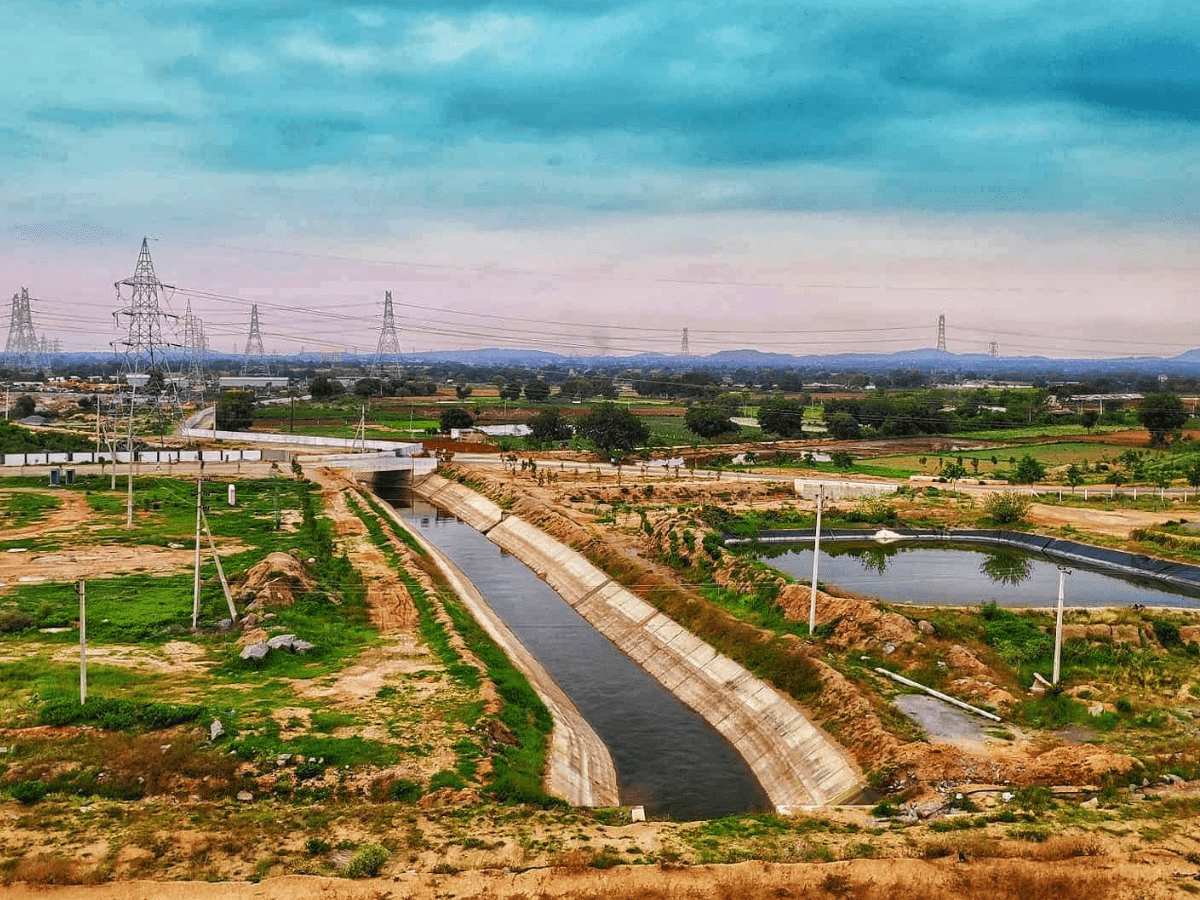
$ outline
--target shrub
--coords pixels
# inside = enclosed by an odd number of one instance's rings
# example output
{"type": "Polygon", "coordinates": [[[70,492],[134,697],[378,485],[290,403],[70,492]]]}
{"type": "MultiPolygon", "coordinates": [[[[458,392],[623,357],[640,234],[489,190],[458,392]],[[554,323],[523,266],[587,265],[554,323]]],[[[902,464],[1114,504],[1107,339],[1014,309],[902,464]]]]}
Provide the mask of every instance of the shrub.
{"type": "Polygon", "coordinates": [[[13,798],[23,804],[33,804],[44,798],[48,791],[48,786],[40,780],[33,780],[15,783],[9,790],[13,798]]]}
{"type": "Polygon", "coordinates": [[[6,610],[0,613],[0,633],[17,633],[32,627],[34,623],[32,619],[27,615],[18,611],[12,610],[6,610]]]}
{"type": "Polygon", "coordinates": [[[983,507],[987,515],[997,524],[1003,525],[1022,521],[1028,515],[1032,502],[1030,498],[1013,491],[1006,491],[988,494],[983,501],[983,507]]]}
{"type": "Polygon", "coordinates": [[[1164,649],[1170,649],[1183,646],[1178,626],[1171,621],[1157,618],[1152,620],[1152,625],[1157,640],[1164,649]]]}
{"type": "Polygon", "coordinates": [[[381,845],[375,844],[367,844],[362,847],[346,865],[343,870],[343,876],[354,878],[365,878],[378,876],[390,856],[389,851],[381,845]]]}

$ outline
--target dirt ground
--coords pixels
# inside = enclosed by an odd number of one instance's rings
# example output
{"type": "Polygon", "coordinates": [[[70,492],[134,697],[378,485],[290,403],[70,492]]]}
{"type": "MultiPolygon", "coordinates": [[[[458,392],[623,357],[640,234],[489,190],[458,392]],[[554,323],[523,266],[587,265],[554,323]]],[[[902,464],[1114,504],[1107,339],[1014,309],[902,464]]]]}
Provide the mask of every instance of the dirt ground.
{"type": "MultiPolygon", "coordinates": [[[[468,797],[444,796],[445,822],[436,808],[420,813],[427,840],[406,857],[397,851],[380,878],[357,880],[279,874],[270,867],[254,882],[245,848],[221,849],[217,829],[137,826],[154,837],[123,847],[113,883],[53,887],[55,862],[26,870],[37,884],[7,883],[0,893],[15,900],[49,896],[66,900],[186,900],[213,896],[289,900],[316,895],[347,900],[386,898],[597,898],[922,897],[1158,898],[1200,892],[1200,842],[1193,809],[1198,788],[1193,784],[1132,797],[1173,796],[1181,803],[1178,822],[1168,829],[1157,810],[1139,819],[1135,801],[1128,816],[1085,820],[1068,833],[1021,839],[995,825],[980,833],[929,830],[923,822],[909,829],[874,821],[864,810],[829,813],[835,820],[858,829],[829,842],[826,861],[794,863],[815,845],[802,841],[770,850],[779,861],[686,865],[662,855],[658,863],[594,868],[589,861],[598,845],[641,848],[648,856],[677,846],[685,824],[653,822],[636,825],[575,824],[564,833],[522,822],[514,826],[470,825],[472,838],[493,848],[473,849],[448,838],[468,797]],[[162,865],[162,881],[127,880],[154,863],[155,846],[183,846],[181,862],[162,865]],[[198,880],[187,860],[204,851],[220,886],[198,880]],[[529,848],[562,840],[562,850],[529,848]]],[[[971,789],[983,809],[1000,809],[1000,793],[1020,784],[1093,785],[1108,773],[1125,771],[1133,760],[1070,736],[1032,738],[1014,729],[1009,737],[905,742],[888,732],[862,690],[828,666],[823,667],[827,699],[815,718],[850,724],[836,731],[865,765],[888,763],[913,783],[912,802],[942,811],[949,792],[971,789]]],[[[673,577],[671,571],[649,559],[644,533],[633,513],[604,526],[588,507],[626,497],[622,490],[654,484],[656,503],[689,504],[712,500],[743,508],[796,502],[792,494],[771,483],[641,478],[629,467],[623,484],[562,480],[544,484],[490,467],[480,475],[517,497],[512,509],[569,543],[600,539],[657,577],[673,577]]],[[[345,501],[348,484],[332,472],[317,473],[339,542],[366,579],[371,615],[384,640],[333,677],[301,686],[302,696],[344,710],[366,710],[389,676],[428,668],[432,661],[413,631],[417,618],[411,597],[345,501]]],[[[89,576],[137,570],[176,571],[192,565],[189,549],[90,547],[53,554],[0,554],[0,581],[25,576],[59,578],[70,566],[90,566],[89,576]]],[[[899,659],[930,638],[901,616],[890,620],[867,602],[821,594],[822,622],[839,622],[830,641],[870,651],[895,643],[899,659]]],[[[1167,514],[1038,506],[1032,515],[1040,523],[1118,536],[1167,514]]],[[[107,664],[164,671],[197,671],[206,664],[193,644],[179,640],[152,652],[136,647],[96,648],[107,664]]],[[[0,803],[0,858],[20,846],[35,859],[38,840],[49,850],[55,843],[54,829],[11,802],[0,803]]],[[[950,655],[963,691],[989,691],[991,674],[985,662],[968,653],[950,655]]],[[[380,838],[379,825],[346,813],[329,837],[353,843],[380,838]]],[[[274,844],[304,846],[285,806],[278,826],[262,833],[262,854],[274,844]]],[[[68,503],[35,527],[31,534],[78,525],[81,509],[68,503]]],[[[188,802],[178,798],[161,811],[140,802],[130,815],[187,816],[188,802]]],[[[74,846],[75,862],[99,857],[112,848],[74,846]]],[[[243,815],[233,802],[204,813],[217,818],[243,815]]],[[[418,825],[385,824],[387,837],[418,825]]],[[[78,811],[66,807],[48,815],[53,822],[78,811]]],[[[55,657],[69,662],[74,649],[62,648],[55,657]]],[[[277,710],[284,721],[306,710],[277,710]]],[[[429,759],[429,770],[445,766],[448,759],[429,759]]]]}

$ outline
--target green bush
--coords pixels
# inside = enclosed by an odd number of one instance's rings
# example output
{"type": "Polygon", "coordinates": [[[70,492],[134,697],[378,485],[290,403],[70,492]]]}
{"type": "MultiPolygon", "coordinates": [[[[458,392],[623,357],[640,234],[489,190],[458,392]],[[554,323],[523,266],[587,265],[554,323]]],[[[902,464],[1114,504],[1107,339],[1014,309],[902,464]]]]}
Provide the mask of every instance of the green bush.
{"type": "Polygon", "coordinates": [[[79,724],[92,724],[107,730],[124,730],[139,727],[155,730],[195,721],[205,714],[205,707],[194,705],[140,702],[114,698],[94,698],[82,705],[74,698],[64,697],[49,700],[40,707],[38,714],[40,724],[57,726],[79,724]]]}
{"type": "Polygon", "coordinates": [[[342,874],[351,878],[365,878],[378,876],[390,856],[389,851],[381,845],[375,844],[368,844],[363,846],[345,866],[342,874]]]}
{"type": "Polygon", "coordinates": [[[10,789],[10,793],[13,798],[23,804],[33,804],[44,798],[48,791],[48,786],[39,779],[15,783],[10,789]]]}
{"type": "Polygon", "coordinates": [[[33,627],[34,621],[27,615],[15,610],[6,610],[0,613],[0,634],[5,633],[17,633],[33,627]]]}
{"type": "Polygon", "coordinates": [[[1032,504],[1031,499],[1014,491],[988,493],[983,502],[983,508],[989,518],[998,525],[1010,524],[1022,521],[1028,514],[1032,504]]]}

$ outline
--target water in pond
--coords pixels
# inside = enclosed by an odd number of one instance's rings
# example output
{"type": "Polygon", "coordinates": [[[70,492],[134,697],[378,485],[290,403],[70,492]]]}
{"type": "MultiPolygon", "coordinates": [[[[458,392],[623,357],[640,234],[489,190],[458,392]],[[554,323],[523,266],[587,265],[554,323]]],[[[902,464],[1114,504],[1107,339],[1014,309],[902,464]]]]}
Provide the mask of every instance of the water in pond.
{"type": "Polygon", "coordinates": [[[459,565],[504,622],[565,691],[613,754],[623,804],[646,806],[649,813],[686,820],[717,817],[738,812],[771,810],[772,806],[744,760],[725,739],[600,634],[525,565],[499,549],[475,529],[423,502],[389,498],[408,523],[459,565]]]}
{"type": "MultiPolygon", "coordinates": [[[[870,596],[891,602],[933,606],[947,605],[966,606],[991,601],[1006,607],[1042,607],[1056,605],[1059,577],[1056,561],[1010,548],[982,548],[951,545],[920,546],[864,544],[835,544],[822,548],[818,577],[821,582],[836,586],[852,594],[870,596]]],[[[1200,609],[1200,599],[1169,589],[1147,579],[1140,581],[1071,565],[1064,594],[1067,606],[1091,607],[1141,605],[1200,609]]],[[[771,549],[761,556],[767,563],[800,580],[809,581],[812,573],[812,548],[794,545],[771,549]]]]}

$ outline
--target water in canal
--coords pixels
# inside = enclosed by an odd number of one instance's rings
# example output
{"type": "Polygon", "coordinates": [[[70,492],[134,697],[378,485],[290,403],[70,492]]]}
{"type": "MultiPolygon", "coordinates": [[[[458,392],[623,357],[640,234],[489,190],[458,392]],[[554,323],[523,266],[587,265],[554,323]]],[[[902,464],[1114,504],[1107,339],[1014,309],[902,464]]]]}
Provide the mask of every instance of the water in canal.
{"type": "MultiPolygon", "coordinates": [[[[818,580],[857,595],[874,597],[890,602],[934,606],[946,605],[965,606],[991,601],[1005,607],[1046,607],[1056,604],[1059,579],[1058,563],[1050,558],[1009,548],[980,548],[961,545],[887,545],[854,543],[822,546],[818,580]]],[[[1071,565],[1064,594],[1066,606],[1088,607],[1141,605],[1200,609],[1200,600],[1147,579],[1138,580],[1071,565]]],[[[782,545],[761,554],[766,563],[800,580],[809,581],[812,573],[812,546],[782,545]]]]}
{"type": "Polygon", "coordinates": [[[724,738],[601,635],[525,565],[499,549],[476,530],[421,500],[392,496],[387,498],[416,530],[453,560],[481,592],[490,606],[563,689],[612,752],[623,804],[644,805],[649,813],[684,820],[718,817],[738,812],[771,810],[772,806],[744,760],[724,738]]]}

